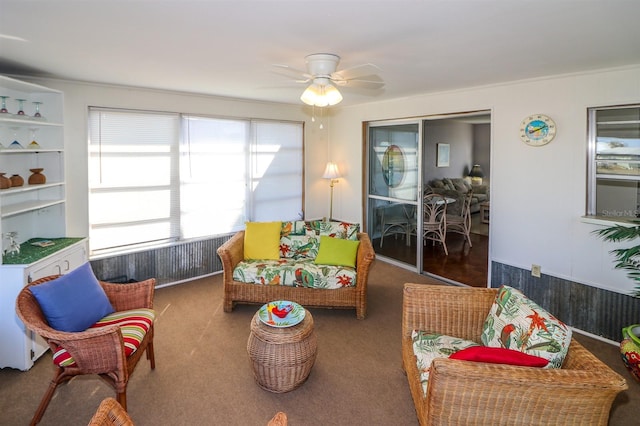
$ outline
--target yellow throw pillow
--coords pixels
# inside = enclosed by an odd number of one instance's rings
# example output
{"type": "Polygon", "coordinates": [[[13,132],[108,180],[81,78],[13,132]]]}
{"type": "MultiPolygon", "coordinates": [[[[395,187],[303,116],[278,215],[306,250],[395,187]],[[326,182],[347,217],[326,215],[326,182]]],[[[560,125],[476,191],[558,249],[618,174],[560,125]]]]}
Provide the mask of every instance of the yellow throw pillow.
{"type": "Polygon", "coordinates": [[[355,267],[356,264],[357,252],[360,241],[335,238],[327,236],[320,236],[320,243],[318,253],[315,260],[315,264],[341,266],[346,266],[355,267]]]}
{"type": "Polygon", "coordinates": [[[254,259],[275,260],[279,259],[279,245],[282,222],[246,222],[244,241],[244,260],[254,259]]]}

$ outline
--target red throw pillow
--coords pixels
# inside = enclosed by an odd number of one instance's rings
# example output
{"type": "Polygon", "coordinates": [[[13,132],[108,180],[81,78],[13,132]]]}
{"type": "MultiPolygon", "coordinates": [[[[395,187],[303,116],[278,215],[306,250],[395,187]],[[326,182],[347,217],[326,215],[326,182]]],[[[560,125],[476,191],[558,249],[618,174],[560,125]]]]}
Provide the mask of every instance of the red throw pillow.
{"type": "Polygon", "coordinates": [[[501,348],[478,346],[473,346],[453,353],[449,358],[454,359],[490,363],[504,364],[535,367],[546,367],[549,361],[544,358],[509,349],[501,348]]]}

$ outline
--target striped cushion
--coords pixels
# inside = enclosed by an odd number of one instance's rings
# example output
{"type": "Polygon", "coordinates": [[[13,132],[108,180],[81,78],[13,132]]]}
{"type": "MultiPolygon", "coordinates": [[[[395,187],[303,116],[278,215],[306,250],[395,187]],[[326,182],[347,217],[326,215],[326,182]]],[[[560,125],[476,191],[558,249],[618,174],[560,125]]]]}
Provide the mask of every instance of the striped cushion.
{"type": "MultiPolygon", "coordinates": [[[[144,308],[125,311],[115,312],[101,319],[89,328],[97,328],[115,324],[119,325],[123,337],[125,349],[125,355],[128,357],[134,353],[139,347],[146,334],[152,325],[155,319],[155,312],[151,309],[144,308]]],[[[65,348],[58,347],[53,356],[53,364],[63,367],[76,366],[75,361],[65,348]]]]}

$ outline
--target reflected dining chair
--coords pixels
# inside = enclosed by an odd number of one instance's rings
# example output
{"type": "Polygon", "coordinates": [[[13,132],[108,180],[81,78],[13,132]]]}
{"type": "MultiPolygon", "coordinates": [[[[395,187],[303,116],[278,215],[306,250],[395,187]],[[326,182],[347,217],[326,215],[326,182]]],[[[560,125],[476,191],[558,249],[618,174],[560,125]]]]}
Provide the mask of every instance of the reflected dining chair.
{"type": "Polygon", "coordinates": [[[444,196],[437,194],[426,194],[423,199],[423,244],[426,245],[426,241],[431,240],[434,245],[437,241],[442,244],[445,254],[448,255],[448,250],[446,244],[446,217],[447,201],[444,196]]]}
{"type": "Polygon", "coordinates": [[[473,195],[472,191],[468,191],[461,199],[461,204],[455,212],[448,212],[446,215],[446,232],[452,232],[462,234],[469,244],[469,248],[473,246],[470,238],[471,222],[471,216],[470,207],[473,195]]]}
{"type": "Polygon", "coordinates": [[[410,245],[410,225],[409,218],[405,209],[401,204],[390,204],[380,207],[381,229],[380,248],[382,248],[385,235],[398,234],[403,234],[406,238],[406,244],[410,245]]]}

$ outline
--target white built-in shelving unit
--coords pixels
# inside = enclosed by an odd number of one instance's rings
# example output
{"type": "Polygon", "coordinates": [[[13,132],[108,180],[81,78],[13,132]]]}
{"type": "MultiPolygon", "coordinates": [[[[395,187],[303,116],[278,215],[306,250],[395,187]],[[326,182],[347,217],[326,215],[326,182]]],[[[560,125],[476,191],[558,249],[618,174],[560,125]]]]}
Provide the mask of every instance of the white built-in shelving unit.
{"type": "Polygon", "coordinates": [[[63,94],[59,91],[0,75],[0,96],[4,96],[8,113],[0,113],[0,171],[6,176],[19,175],[24,179],[24,185],[0,189],[0,234],[2,238],[2,255],[0,261],[0,368],[9,367],[27,371],[48,348],[43,339],[26,329],[15,313],[15,303],[17,295],[28,283],[48,275],[65,274],[86,262],[88,257],[88,246],[86,238],[59,240],[53,247],[38,249],[26,241],[36,238],[53,239],[67,237],[65,217],[66,201],[65,196],[63,94]],[[16,241],[22,245],[19,255],[6,253],[9,243],[5,235],[10,232],[17,233],[16,241]],[[42,174],[47,178],[44,184],[29,184],[30,169],[43,169],[42,174]],[[21,98],[24,115],[18,115],[20,103],[21,98]],[[36,104],[42,117],[35,118],[36,104]],[[12,146],[16,140],[22,148],[12,146]]]}

